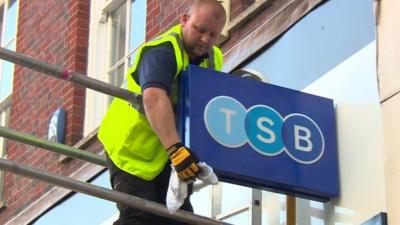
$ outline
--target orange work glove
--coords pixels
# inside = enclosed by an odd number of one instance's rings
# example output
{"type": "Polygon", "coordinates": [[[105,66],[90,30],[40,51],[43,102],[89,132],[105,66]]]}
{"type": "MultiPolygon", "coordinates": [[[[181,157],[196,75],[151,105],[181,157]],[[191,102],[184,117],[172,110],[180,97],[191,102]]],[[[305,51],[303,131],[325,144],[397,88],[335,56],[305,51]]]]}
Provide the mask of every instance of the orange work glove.
{"type": "Polygon", "coordinates": [[[194,178],[200,172],[200,168],[197,164],[199,161],[197,155],[188,148],[183,145],[182,143],[178,142],[167,149],[171,162],[177,173],[180,179],[185,181],[194,178]]]}

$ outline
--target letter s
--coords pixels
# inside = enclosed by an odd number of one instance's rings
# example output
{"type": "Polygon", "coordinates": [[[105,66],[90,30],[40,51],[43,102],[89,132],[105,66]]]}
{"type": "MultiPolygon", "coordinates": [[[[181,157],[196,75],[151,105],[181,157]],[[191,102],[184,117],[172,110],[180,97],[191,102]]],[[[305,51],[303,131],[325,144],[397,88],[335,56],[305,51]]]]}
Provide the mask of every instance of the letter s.
{"type": "Polygon", "coordinates": [[[269,128],[264,126],[263,123],[264,122],[266,122],[272,126],[274,125],[274,123],[270,118],[264,117],[259,117],[261,118],[257,119],[257,127],[262,131],[263,131],[269,135],[269,138],[266,138],[260,134],[256,134],[258,135],[256,137],[261,141],[267,144],[269,144],[275,142],[276,138],[276,136],[274,132],[270,129],[269,128]]]}

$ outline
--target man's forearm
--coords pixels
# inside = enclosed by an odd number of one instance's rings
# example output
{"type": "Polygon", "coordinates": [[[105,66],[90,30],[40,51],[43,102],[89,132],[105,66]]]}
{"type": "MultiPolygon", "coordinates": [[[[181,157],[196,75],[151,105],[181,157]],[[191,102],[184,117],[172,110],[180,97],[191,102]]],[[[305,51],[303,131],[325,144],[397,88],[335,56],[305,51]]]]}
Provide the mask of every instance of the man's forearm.
{"type": "Polygon", "coordinates": [[[152,128],[158,136],[165,149],[176,143],[179,142],[179,136],[176,127],[175,119],[171,103],[165,91],[159,88],[149,87],[144,90],[143,95],[143,101],[146,114],[148,120],[152,128]]]}

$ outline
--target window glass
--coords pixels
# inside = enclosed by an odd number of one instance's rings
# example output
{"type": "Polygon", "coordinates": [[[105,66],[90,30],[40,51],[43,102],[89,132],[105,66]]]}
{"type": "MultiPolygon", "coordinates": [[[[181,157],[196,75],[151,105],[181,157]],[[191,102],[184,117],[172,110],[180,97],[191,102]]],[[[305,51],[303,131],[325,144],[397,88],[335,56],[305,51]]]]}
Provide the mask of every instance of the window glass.
{"type": "Polygon", "coordinates": [[[250,225],[250,213],[248,210],[246,211],[231,217],[223,220],[225,222],[233,224],[248,225],[250,225]]]}
{"type": "MultiPolygon", "coordinates": [[[[2,102],[0,105],[0,125],[4,127],[8,127],[8,121],[10,110],[10,105],[9,100],[6,100],[6,102],[2,102]]],[[[4,205],[3,196],[3,190],[4,178],[4,174],[5,172],[0,170],[0,209],[6,205],[4,205]]],[[[0,137],[0,158],[6,156],[6,139],[5,139],[2,137],[0,137]]]]}
{"type": "MultiPolygon", "coordinates": [[[[105,200],[91,196],[79,193],[77,193],[72,196],[46,213],[33,223],[31,224],[38,225],[70,225],[74,224],[95,225],[104,224],[104,222],[109,220],[110,217],[113,217],[117,211],[115,203],[105,200]]],[[[108,171],[104,171],[101,175],[91,182],[93,184],[110,189],[109,180],[109,175],[108,171]]]]}
{"type": "Polygon", "coordinates": [[[116,10],[111,14],[111,20],[112,26],[111,33],[112,37],[111,42],[111,65],[114,65],[119,61],[125,56],[125,49],[126,27],[126,3],[124,3],[116,10]]]}
{"type": "Polygon", "coordinates": [[[1,5],[0,8],[0,38],[2,38],[3,31],[4,15],[4,5],[1,5]]]}
{"type": "Polygon", "coordinates": [[[263,225],[272,224],[284,224],[286,221],[286,196],[282,194],[275,193],[266,191],[262,191],[262,223],[263,225]]]}
{"type": "Polygon", "coordinates": [[[191,201],[194,211],[196,214],[208,217],[212,216],[211,215],[211,209],[212,203],[211,199],[212,193],[212,185],[204,187],[198,191],[193,193],[190,197],[190,201],[191,201]]]}
{"type": "MultiPolygon", "coordinates": [[[[17,22],[17,11],[18,7],[17,0],[9,0],[8,3],[8,7],[6,7],[8,1],[3,1],[0,3],[4,3],[0,6],[0,40],[1,46],[15,51],[15,41],[17,22]]],[[[11,95],[12,89],[14,68],[14,64],[4,60],[0,60],[0,125],[6,127],[7,125],[9,114],[10,109],[9,104],[9,100],[5,100],[11,95]]],[[[0,208],[4,206],[3,197],[3,192],[4,172],[0,170],[0,208]]],[[[4,157],[6,154],[6,143],[4,138],[0,137],[0,157],[4,157]]]]}
{"type": "Polygon", "coordinates": [[[124,71],[124,64],[123,64],[119,66],[114,70],[110,73],[110,77],[111,77],[110,83],[114,85],[115,86],[121,87],[123,83],[124,71]]]}
{"type": "MultiPolygon", "coordinates": [[[[91,17],[91,21],[95,21],[102,12],[107,12],[107,19],[100,23],[91,23],[90,27],[91,35],[89,46],[89,56],[88,73],[97,79],[103,80],[119,87],[126,88],[125,75],[134,58],[135,51],[140,44],[144,42],[145,38],[147,0],[100,0],[98,1],[92,1],[92,8],[91,17]]],[[[112,97],[88,90],[85,114],[85,122],[84,133],[88,134],[101,124],[101,118],[104,116],[111,101],[112,97]],[[94,101],[102,103],[100,104],[94,103],[94,101]],[[98,108],[101,104],[101,109],[98,108]]]]}
{"type": "MultiPolygon", "coordinates": [[[[4,127],[7,127],[7,123],[6,122],[8,115],[9,111],[9,107],[5,108],[0,108],[0,125],[4,127]]],[[[2,137],[0,137],[0,157],[3,157],[5,154],[5,139],[2,137]]],[[[1,196],[1,191],[0,194],[1,196]]],[[[0,172],[1,174],[1,170],[0,172]]],[[[0,199],[1,201],[1,197],[0,199]]]]}
{"type": "Polygon", "coordinates": [[[134,0],[131,4],[130,33],[130,37],[129,52],[131,52],[137,48],[145,39],[146,29],[146,9],[147,1],[145,0],[134,0]]]}
{"type": "Polygon", "coordinates": [[[13,39],[14,39],[16,34],[17,20],[17,8],[18,8],[16,0],[10,0],[9,3],[7,13],[7,25],[5,31],[5,38],[3,43],[8,43],[13,39]]]}
{"type": "Polygon", "coordinates": [[[0,93],[0,102],[4,100],[5,98],[11,94],[12,90],[13,76],[14,68],[14,64],[7,61],[3,61],[2,66],[1,74],[0,93]]]}
{"type": "Polygon", "coordinates": [[[357,0],[343,1],[336,0],[332,1],[328,1],[306,16],[264,51],[253,59],[244,67],[257,70],[261,72],[267,76],[270,83],[292,89],[301,90],[309,84],[317,79],[341,62],[362,48],[375,39],[375,30],[373,10],[371,1],[357,0]]]}
{"type": "Polygon", "coordinates": [[[222,213],[237,208],[242,207],[246,205],[249,205],[251,202],[252,193],[251,188],[246,187],[232,184],[228,183],[222,183],[222,187],[221,208],[222,213]]]}
{"type": "MultiPolygon", "coordinates": [[[[17,25],[18,4],[18,0],[8,0],[8,5],[4,3],[0,8],[0,26],[1,26],[0,30],[1,46],[7,48],[11,50],[15,50],[16,43],[15,40],[17,25]]],[[[11,94],[12,90],[13,82],[14,64],[4,60],[0,60],[0,102],[4,100],[5,98],[11,94]]]]}
{"type": "MultiPolygon", "coordinates": [[[[121,65],[116,68],[116,69],[109,73],[110,75],[110,84],[127,89],[127,82],[123,82],[125,81],[124,76],[124,64],[121,65]]],[[[108,102],[110,105],[114,97],[110,95],[107,95],[108,99],[108,102]]]]}
{"type": "Polygon", "coordinates": [[[12,41],[7,43],[8,44],[3,47],[6,47],[7,49],[14,50],[16,49],[16,41],[14,38],[12,41]]]}

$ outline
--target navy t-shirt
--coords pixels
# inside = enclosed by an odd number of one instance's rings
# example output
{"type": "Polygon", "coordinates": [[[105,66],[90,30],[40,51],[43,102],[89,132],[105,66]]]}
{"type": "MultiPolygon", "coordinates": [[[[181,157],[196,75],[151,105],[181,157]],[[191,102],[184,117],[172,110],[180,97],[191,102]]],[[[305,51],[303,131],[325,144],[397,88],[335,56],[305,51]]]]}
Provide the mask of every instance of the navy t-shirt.
{"type": "MultiPolygon", "coordinates": [[[[160,88],[164,90],[169,94],[173,83],[177,68],[173,47],[171,43],[168,42],[152,48],[147,51],[142,57],[138,70],[138,80],[143,92],[147,87],[155,87],[160,88]]],[[[206,54],[202,56],[195,59],[197,60],[188,62],[191,64],[198,65],[209,55],[206,54]]]]}

